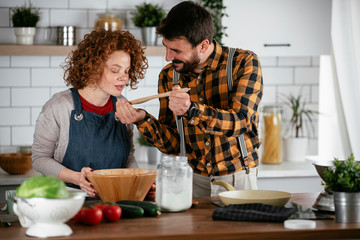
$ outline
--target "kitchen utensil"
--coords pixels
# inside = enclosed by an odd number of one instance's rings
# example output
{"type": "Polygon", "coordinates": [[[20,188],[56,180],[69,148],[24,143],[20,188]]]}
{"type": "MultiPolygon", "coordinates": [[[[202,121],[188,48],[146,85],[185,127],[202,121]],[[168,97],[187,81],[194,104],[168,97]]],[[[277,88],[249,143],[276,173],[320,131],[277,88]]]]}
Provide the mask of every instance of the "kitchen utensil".
{"type": "Polygon", "coordinates": [[[152,169],[144,169],[126,168],[121,169],[110,169],[96,170],[90,173],[86,174],[87,179],[93,184],[96,191],[98,192],[99,196],[103,202],[116,202],[122,200],[137,200],[142,201],[145,197],[156,177],[156,170],[152,169]]]}
{"type": "Polygon", "coordinates": [[[262,163],[267,164],[280,164],[282,160],[281,137],[281,116],[282,110],[280,106],[269,105],[271,106],[265,106],[262,108],[264,137],[263,140],[263,153],[261,159],[262,159],[262,163]]]}
{"type": "Polygon", "coordinates": [[[76,39],[76,27],[74,26],[61,26],[57,27],[57,44],[60,45],[67,46],[71,46],[75,45],[76,39]]]}
{"type": "Polygon", "coordinates": [[[5,205],[9,214],[14,214],[13,207],[14,200],[14,196],[16,196],[16,190],[6,190],[5,193],[5,199],[6,203],[5,205]]]}
{"type": "Polygon", "coordinates": [[[0,154],[0,167],[5,171],[10,174],[16,175],[19,174],[24,174],[31,170],[32,168],[32,159],[31,154],[25,153],[6,153],[4,154],[0,154]]]}
{"type": "Polygon", "coordinates": [[[324,171],[326,169],[330,167],[333,167],[334,165],[334,161],[319,161],[312,164],[315,166],[317,172],[321,179],[325,182],[324,171]]]}
{"type": "Polygon", "coordinates": [[[22,145],[24,146],[19,146],[19,152],[24,153],[31,154],[32,152],[32,146],[30,145],[22,145]]]}
{"type": "Polygon", "coordinates": [[[312,220],[296,219],[290,219],[292,220],[288,220],[284,221],[284,227],[288,229],[312,229],[316,228],[316,222],[312,220]]]}
{"type": "MultiPolygon", "coordinates": [[[[314,203],[312,207],[313,207],[319,210],[324,211],[334,212],[335,211],[334,198],[332,192],[331,192],[326,189],[323,190],[318,196],[314,203]]],[[[334,165],[334,161],[319,161],[314,163],[313,163],[320,178],[325,182],[324,172],[326,168],[333,167],[334,165]]]]}
{"type": "MultiPolygon", "coordinates": [[[[146,102],[153,99],[167,97],[169,96],[171,91],[169,91],[167,92],[155,95],[145,97],[136,99],[131,101],[129,101],[132,105],[139,104],[146,102]]],[[[179,92],[187,92],[191,89],[189,88],[183,88],[175,91],[179,92]]]]}
{"type": "Polygon", "coordinates": [[[284,206],[288,202],[292,195],[291,193],[279,191],[267,190],[237,190],[235,191],[228,191],[219,193],[220,200],[226,205],[233,204],[257,203],[267,204],[275,206],[284,206]]]}
{"type": "Polygon", "coordinates": [[[296,212],[289,218],[292,219],[298,219],[317,220],[323,220],[325,219],[330,220],[334,219],[333,215],[325,213],[326,212],[318,211],[317,209],[306,207],[308,206],[301,205],[294,202],[289,201],[285,206],[285,207],[292,208],[296,209],[296,212]]]}
{"type": "Polygon", "coordinates": [[[267,204],[275,206],[284,206],[288,202],[292,195],[291,193],[281,191],[265,190],[237,190],[232,186],[226,182],[217,180],[218,181],[212,181],[213,184],[221,185],[229,191],[219,193],[220,200],[226,205],[233,204],[257,203],[267,204]]]}
{"type": "Polygon", "coordinates": [[[95,30],[99,31],[100,29],[116,31],[117,30],[121,30],[122,24],[122,23],[118,18],[115,13],[107,11],[107,12],[97,14],[98,17],[95,22],[95,30]]]}
{"type": "Polygon", "coordinates": [[[44,238],[47,237],[68,236],[72,234],[72,229],[67,225],[65,223],[77,214],[85,201],[86,193],[81,191],[70,191],[70,197],[61,199],[33,198],[22,198],[15,196],[13,207],[15,213],[19,218],[21,226],[28,228],[25,235],[44,238]]]}
{"type": "Polygon", "coordinates": [[[185,211],[192,206],[192,193],[193,171],[188,162],[188,158],[184,156],[163,155],[160,162],[157,167],[156,186],[156,204],[160,207],[162,212],[176,212],[185,211]]]}
{"type": "Polygon", "coordinates": [[[324,211],[334,212],[335,211],[334,198],[332,193],[324,191],[322,191],[318,196],[315,201],[312,207],[319,210],[324,211]]]}

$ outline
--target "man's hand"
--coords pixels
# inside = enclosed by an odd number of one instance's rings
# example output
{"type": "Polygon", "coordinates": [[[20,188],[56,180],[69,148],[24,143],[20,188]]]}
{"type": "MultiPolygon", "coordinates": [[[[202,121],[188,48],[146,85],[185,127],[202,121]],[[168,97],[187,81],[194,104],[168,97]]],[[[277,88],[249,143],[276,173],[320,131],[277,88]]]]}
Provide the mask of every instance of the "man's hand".
{"type": "Polygon", "coordinates": [[[176,86],[173,86],[173,90],[171,93],[170,91],[169,102],[169,107],[176,115],[181,116],[185,114],[188,110],[191,104],[190,97],[188,93],[176,92],[174,91],[180,89],[182,88],[178,85],[174,85],[176,86]]]}
{"type": "Polygon", "coordinates": [[[115,116],[124,124],[129,124],[137,122],[145,118],[146,114],[146,112],[145,111],[140,109],[136,109],[128,102],[122,99],[119,99],[116,104],[116,109],[115,116]]]}

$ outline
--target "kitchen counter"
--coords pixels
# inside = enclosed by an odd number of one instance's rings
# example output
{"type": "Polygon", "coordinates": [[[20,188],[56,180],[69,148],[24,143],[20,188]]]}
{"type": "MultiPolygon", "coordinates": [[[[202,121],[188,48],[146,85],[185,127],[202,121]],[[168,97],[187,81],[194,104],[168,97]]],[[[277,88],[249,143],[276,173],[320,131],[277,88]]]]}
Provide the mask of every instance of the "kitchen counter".
{"type": "Polygon", "coordinates": [[[5,191],[8,190],[14,190],[24,181],[29,178],[33,176],[39,175],[41,173],[39,173],[33,169],[26,173],[27,174],[19,175],[11,175],[6,172],[2,169],[0,167],[0,203],[6,202],[5,201],[5,191]]]}
{"type": "Polygon", "coordinates": [[[4,171],[4,170],[0,168],[0,184],[1,186],[12,185],[19,185],[24,181],[29,178],[33,176],[39,175],[41,173],[39,173],[33,169],[26,173],[27,174],[17,175],[11,175],[4,171]]]}
{"type": "MultiPolygon", "coordinates": [[[[311,164],[314,162],[309,160],[305,160],[301,162],[293,162],[285,161],[279,164],[260,164],[258,168],[259,169],[258,178],[266,178],[289,177],[318,177],[315,167],[311,164]]],[[[156,169],[156,164],[150,164],[146,162],[138,162],[139,167],[144,168],[156,169]]]]}
{"type": "MultiPolygon", "coordinates": [[[[258,183],[259,189],[278,190],[292,192],[318,192],[323,190],[320,177],[318,175],[315,168],[312,164],[313,161],[307,160],[301,162],[287,162],[285,161],[280,164],[259,164],[258,183]]],[[[28,178],[40,174],[36,171],[32,170],[23,175],[11,175],[5,172],[0,167],[0,203],[4,201],[4,191],[7,190],[14,189],[28,178]]],[[[156,169],[156,164],[150,164],[146,162],[138,162],[140,168],[156,169]]]]}
{"type": "MultiPolygon", "coordinates": [[[[144,239],[148,240],[155,239],[186,239],[188,240],[197,239],[290,239],[294,240],[299,239],[355,239],[360,237],[360,223],[338,223],[333,220],[316,220],[316,229],[297,230],[285,229],[283,223],[259,222],[216,221],[212,220],[212,214],[216,207],[210,201],[218,201],[218,197],[206,197],[195,199],[200,202],[196,207],[192,208],[185,212],[177,213],[164,213],[156,218],[145,217],[133,219],[121,219],[115,223],[102,222],[95,226],[86,226],[70,220],[68,224],[73,230],[74,234],[68,237],[55,238],[51,238],[52,240],[63,239],[100,239],[104,240],[109,239],[144,239]]],[[[22,228],[19,223],[13,223],[11,227],[0,226],[0,239],[25,239],[26,228],[22,228]]],[[[310,207],[319,193],[295,193],[291,199],[295,203],[310,207]]]]}
{"type": "MultiPolygon", "coordinates": [[[[283,162],[280,164],[272,164],[274,165],[266,164],[260,164],[259,169],[258,178],[262,178],[297,177],[318,177],[315,168],[312,164],[312,161],[307,160],[302,162],[283,162]]],[[[21,184],[23,181],[32,176],[38,175],[39,173],[33,169],[27,173],[23,175],[11,175],[7,173],[0,168],[0,185],[14,185],[21,184]]],[[[139,167],[142,168],[156,169],[156,164],[150,164],[146,162],[138,162],[139,167]]]]}
{"type": "MultiPolygon", "coordinates": [[[[301,162],[294,162],[284,161],[280,164],[264,164],[260,163],[258,167],[258,189],[267,190],[274,190],[290,192],[294,193],[309,192],[319,192],[323,190],[320,177],[318,175],[315,168],[312,163],[315,161],[309,160],[305,160],[301,162]]],[[[145,162],[138,162],[140,168],[145,168],[156,169],[156,165],[145,162]]]]}

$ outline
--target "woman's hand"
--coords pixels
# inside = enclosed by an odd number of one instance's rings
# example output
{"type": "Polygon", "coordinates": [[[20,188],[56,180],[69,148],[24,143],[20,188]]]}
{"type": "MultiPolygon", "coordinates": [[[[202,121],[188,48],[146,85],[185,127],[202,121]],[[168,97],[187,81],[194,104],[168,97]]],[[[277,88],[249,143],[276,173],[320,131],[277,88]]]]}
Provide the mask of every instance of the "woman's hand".
{"type": "Polygon", "coordinates": [[[137,122],[145,118],[146,114],[144,110],[134,108],[130,103],[125,101],[119,98],[116,104],[116,109],[115,116],[124,124],[129,124],[137,122]]]}
{"type": "Polygon", "coordinates": [[[150,188],[150,189],[145,197],[145,200],[151,201],[155,201],[156,191],[156,186],[155,181],[150,188]]]}
{"type": "Polygon", "coordinates": [[[74,171],[65,167],[59,172],[58,178],[62,180],[67,183],[71,183],[75,185],[77,185],[91,197],[93,197],[97,196],[97,193],[93,186],[86,178],[86,173],[89,173],[93,171],[91,168],[87,167],[82,168],[80,172],[74,171]]]}
{"type": "Polygon", "coordinates": [[[78,180],[78,184],[81,189],[82,190],[86,192],[88,196],[92,197],[96,197],[97,195],[97,193],[93,186],[93,184],[88,181],[86,177],[86,173],[89,173],[93,171],[92,169],[88,167],[84,167],[83,169],[82,167],[78,180]]]}

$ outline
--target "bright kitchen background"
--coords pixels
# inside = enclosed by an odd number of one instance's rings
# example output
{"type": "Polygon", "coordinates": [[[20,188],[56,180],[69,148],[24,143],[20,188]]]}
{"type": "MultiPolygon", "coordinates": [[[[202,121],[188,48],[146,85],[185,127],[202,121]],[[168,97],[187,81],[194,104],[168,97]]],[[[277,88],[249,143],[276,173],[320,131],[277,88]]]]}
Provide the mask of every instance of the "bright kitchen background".
{"type": "MultiPolygon", "coordinates": [[[[278,95],[301,92],[308,106],[315,111],[319,109],[319,63],[320,55],[330,55],[331,0],[224,0],[229,17],[223,19],[224,25],[228,27],[227,32],[228,36],[223,41],[226,45],[251,50],[258,54],[262,66],[264,83],[264,94],[262,105],[275,104],[281,103],[278,95]],[[291,47],[264,47],[264,44],[287,44],[291,47]]],[[[66,56],[0,56],[0,152],[9,152],[16,151],[19,145],[31,145],[36,120],[43,104],[55,93],[66,89],[62,76],[62,70],[59,66],[64,60],[66,56]]],[[[124,30],[128,30],[140,39],[140,32],[131,22],[131,13],[142,0],[31,0],[32,5],[41,9],[41,19],[38,25],[36,40],[37,45],[47,43],[44,37],[47,26],[73,25],[77,27],[77,43],[81,37],[92,29],[98,13],[104,12],[108,9],[119,13],[124,30]]],[[[157,81],[160,70],[166,63],[163,57],[151,56],[149,60],[149,68],[144,79],[136,91],[125,91],[125,95],[129,100],[157,93],[157,81]]],[[[29,4],[29,0],[0,0],[0,44],[15,44],[15,37],[10,19],[12,7],[29,4]]],[[[309,141],[308,155],[316,155],[318,151],[318,135],[316,131],[309,141]]],[[[141,106],[154,115],[158,116],[158,100],[153,100],[141,106]]],[[[175,4],[182,1],[172,0],[159,0],[146,2],[161,4],[167,12],[175,4]]],[[[146,156],[138,145],[135,138],[138,161],[146,161],[146,156]]],[[[288,118],[288,111],[284,109],[284,119],[288,118]]],[[[314,124],[317,126],[317,116],[314,124]]]]}

